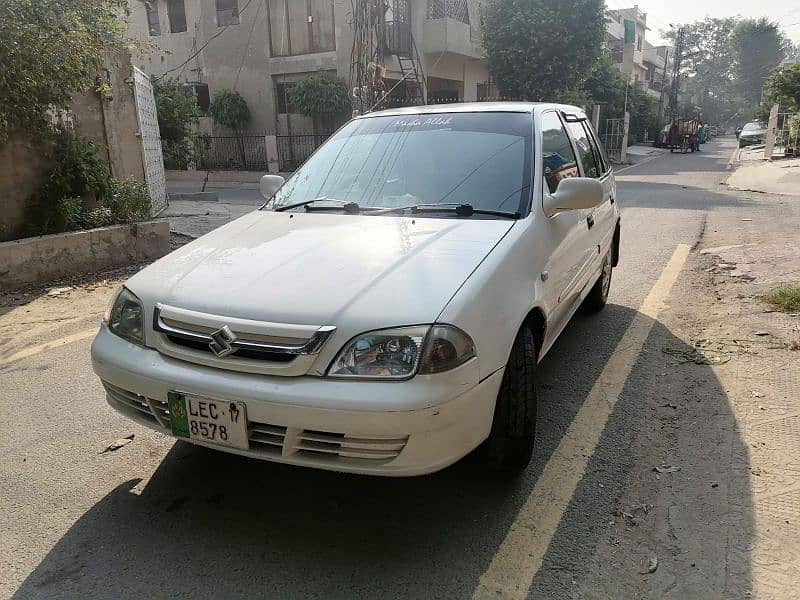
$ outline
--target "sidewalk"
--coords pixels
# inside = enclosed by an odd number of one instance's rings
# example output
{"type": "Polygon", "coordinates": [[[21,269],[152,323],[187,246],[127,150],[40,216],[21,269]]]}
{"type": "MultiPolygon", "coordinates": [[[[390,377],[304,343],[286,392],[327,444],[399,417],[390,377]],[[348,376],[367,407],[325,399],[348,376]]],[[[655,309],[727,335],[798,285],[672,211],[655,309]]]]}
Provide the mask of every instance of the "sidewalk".
{"type": "Polygon", "coordinates": [[[780,195],[800,196],[800,158],[772,161],[754,161],[741,164],[734,174],[728,179],[727,184],[731,189],[780,195]]]}
{"type": "Polygon", "coordinates": [[[263,199],[258,195],[257,202],[241,202],[235,203],[221,202],[209,202],[185,200],[170,201],[168,208],[160,216],[169,219],[171,233],[196,238],[217,228],[258,208],[263,203],[263,199]]]}

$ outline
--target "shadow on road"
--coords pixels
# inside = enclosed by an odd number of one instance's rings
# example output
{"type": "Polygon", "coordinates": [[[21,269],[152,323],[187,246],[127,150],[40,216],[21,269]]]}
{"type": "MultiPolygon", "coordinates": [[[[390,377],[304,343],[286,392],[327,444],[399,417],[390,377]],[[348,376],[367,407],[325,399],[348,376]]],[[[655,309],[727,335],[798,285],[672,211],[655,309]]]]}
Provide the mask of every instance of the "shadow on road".
{"type": "MultiPolygon", "coordinates": [[[[343,475],[249,460],[184,444],[175,444],[147,482],[131,480],[111,491],[72,525],[19,588],[14,598],[93,597],[127,597],[416,598],[469,598],[544,467],[636,312],[618,305],[609,305],[600,317],[578,316],[540,366],[540,400],[536,457],[524,476],[509,481],[486,474],[472,456],[441,473],[422,478],[390,479],[343,475]]],[[[685,348],[685,344],[657,322],[613,412],[583,478],[559,526],[531,591],[536,598],[572,598],[576,578],[596,590],[596,597],[616,598],[623,575],[612,570],[597,572],[587,568],[598,550],[609,543],[608,521],[616,521],[619,499],[630,483],[652,476],[652,464],[637,464],[637,451],[648,435],[660,435],[653,407],[662,403],[664,360],[661,347],[685,348]]],[[[705,370],[701,397],[706,409],[730,416],[727,395],[710,370],[705,370]]],[[[739,539],[746,548],[753,535],[752,507],[745,507],[739,539]]],[[[717,535],[718,522],[698,523],[697,538],[712,539],[717,535]]],[[[749,489],[749,472],[725,473],[739,489],[749,489]]],[[[707,499],[722,511],[727,500],[720,495],[707,499]]],[[[733,452],[746,452],[737,433],[733,435],[733,452]]],[[[697,398],[675,398],[688,411],[697,398]]],[[[740,580],[750,581],[746,559],[740,580]]],[[[713,420],[708,423],[709,439],[716,437],[713,420]]],[[[708,460],[716,460],[717,452],[709,449],[708,460]]]]}

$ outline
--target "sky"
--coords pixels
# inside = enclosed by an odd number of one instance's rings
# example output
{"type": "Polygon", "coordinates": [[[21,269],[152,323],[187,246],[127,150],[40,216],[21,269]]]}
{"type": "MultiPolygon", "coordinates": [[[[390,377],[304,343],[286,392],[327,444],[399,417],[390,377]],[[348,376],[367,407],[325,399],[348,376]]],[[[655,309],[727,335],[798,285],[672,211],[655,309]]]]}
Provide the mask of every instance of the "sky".
{"type": "Polygon", "coordinates": [[[660,36],[660,31],[669,28],[669,23],[686,23],[702,19],[707,16],[722,17],[740,15],[746,17],[758,17],[765,16],[780,23],[785,33],[796,43],[800,43],[800,2],[796,0],[772,0],[768,2],[755,0],[606,0],[607,6],[613,9],[628,8],[637,3],[641,10],[647,14],[647,24],[650,29],[647,33],[646,40],[655,45],[667,42],[660,36]]]}

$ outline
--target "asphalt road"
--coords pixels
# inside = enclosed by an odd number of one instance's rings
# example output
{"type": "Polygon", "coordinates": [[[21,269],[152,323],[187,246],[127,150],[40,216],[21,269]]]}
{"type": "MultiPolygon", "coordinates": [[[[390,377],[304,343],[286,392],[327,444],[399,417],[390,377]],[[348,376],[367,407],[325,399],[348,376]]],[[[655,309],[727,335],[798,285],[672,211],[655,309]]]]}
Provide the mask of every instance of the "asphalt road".
{"type": "MultiPolygon", "coordinates": [[[[614,276],[609,307],[598,316],[578,315],[540,367],[540,399],[536,456],[525,474],[514,481],[487,475],[471,457],[444,472],[417,479],[390,479],[349,476],[248,460],[179,443],[133,424],[110,409],[89,362],[90,338],[35,354],[0,369],[0,596],[17,598],[238,597],[293,598],[465,598],[482,595],[481,581],[553,454],[643,302],[680,243],[693,246],[701,234],[708,209],[736,200],[714,191],[734,146],[729,140],[709,142],[700,155],[666,155],[618,174],[619,198],[623,216],[622,261],[614,276]],[[133,433],[134,441],[116,453],[100,453],[109,441],[133,433]]],[[[629,446],[646,420],[644,398],[657,393],[664,360],[653,350],[672,334],[658,322],[638,357],[596,446],[590,449],[589,466],[559,520],[530,588],[512,594],[540,598],[585,597],[623,597],[627,573],[598,582],[592,566],[606,537],[603,527],[637,465],[629,446]]],[[[52,337],[70,333],[61,328],[52,337]]],[[[87,323],[72,323],[74,331],[87,323]]]]}

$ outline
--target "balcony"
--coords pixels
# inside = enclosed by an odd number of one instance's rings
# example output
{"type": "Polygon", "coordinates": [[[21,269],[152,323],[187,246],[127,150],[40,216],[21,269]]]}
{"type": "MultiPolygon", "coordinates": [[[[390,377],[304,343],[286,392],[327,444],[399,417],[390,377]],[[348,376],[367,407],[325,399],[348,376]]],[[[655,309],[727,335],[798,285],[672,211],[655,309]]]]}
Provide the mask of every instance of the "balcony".
{"type": "Polygon", "coordinates": [[[471,58],[480,58],[484,55],[477,29],[472,24],[473,19],[477,24],[479,19],[477,15],[470,15],[467,0],[428,0],[427,18],[424,24],[422,49],[424,53],[449,53],[471,58]]]}

